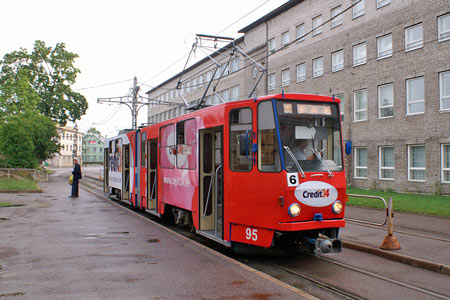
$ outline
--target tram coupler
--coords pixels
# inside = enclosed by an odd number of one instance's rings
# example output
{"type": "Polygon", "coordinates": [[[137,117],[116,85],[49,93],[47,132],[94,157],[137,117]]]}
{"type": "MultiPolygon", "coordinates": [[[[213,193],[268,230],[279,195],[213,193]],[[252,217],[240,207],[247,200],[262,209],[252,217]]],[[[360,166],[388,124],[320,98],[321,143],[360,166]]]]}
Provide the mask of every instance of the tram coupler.
{"type": "Polygon", "coordinates": [[[342,251],[342,240],[338,238],[330,239],[317,238],[315,241],[315,248],[314,253],[315,251],[316,255],[320,254],[331,253],[338,253],[342,251]]]}

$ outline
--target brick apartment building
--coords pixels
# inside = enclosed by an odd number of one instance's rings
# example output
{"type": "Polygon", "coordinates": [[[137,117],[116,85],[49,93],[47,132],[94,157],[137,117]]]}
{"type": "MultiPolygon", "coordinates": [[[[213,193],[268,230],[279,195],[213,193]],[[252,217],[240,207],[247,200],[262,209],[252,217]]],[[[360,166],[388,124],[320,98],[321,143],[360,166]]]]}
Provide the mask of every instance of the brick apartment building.
{"type": "MultiPolygon", "coordinates": [[[[351,145],[351,153],[344,155],[348,182],[352,187],[391,189],[403,192],[407,191],[450,194],[450,2],[445,0],[298,0],[290,1],[239,31],[243,36],[233,42],[268,70],[253,96],[281,93],[308,93],[335,96],[342,100],[341,112],[344,143],[351,145]]],[[[246,99],[260,72],[251,65],[248,59],[230,52],[229,48],[225,47],[210,55],[222,64],[223,76],[214,91],[210,90],[206,98],[206,104],[212,105],[226,101],[246,99]]],[[[147,92],[149,100],[168,103],[172,105],[149,105],[148,122],[156,123],[185,113],[185,105],[175,89],[180,73],[147,92]]],[[[183,74],[181,92],[188,103],[200,99],[205,85],[211,79],[214,66],[209,58],[205,58],[188,68],[183,74]]]]}

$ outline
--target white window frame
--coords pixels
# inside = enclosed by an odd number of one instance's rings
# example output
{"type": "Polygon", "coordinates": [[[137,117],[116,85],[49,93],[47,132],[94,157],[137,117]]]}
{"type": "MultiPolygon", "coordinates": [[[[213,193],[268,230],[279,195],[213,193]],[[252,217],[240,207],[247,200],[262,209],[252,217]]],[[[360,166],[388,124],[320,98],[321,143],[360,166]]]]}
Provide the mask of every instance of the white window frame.
{"type": "Polygon", "coordinates": [[[288,86],[289,86],[290,82],[290,69],[288,68],[281,71],[281,77],[282,85],[283,87],[288,86]]]}
{"type": "Polygon", "coordinates": [[[342,6],[340,5],[336,7],[332,9],[331,9],[330,13],[331,19],[331,28],[334,28],[339,26],[343,24],[342,10],[342,6]],[[337,16],[338,15],[340,16],[337,16]]]}
{"type": "Polygon", "coordinates": [[[450,40],[450,24],[448,25],[448,30],[443,31],[442,25],[443,20],[444,20],[449,23],[450,23],[450,17],[450,13],[447,13],[447,14],[439,16],[438,19],[438,42],[442,42],[445,41],[450,40]]]}
{"type": "Polygon", "coordinates": [[[290,40],[289,31],[288,31],[281,33],[281,46],[284,47],[288,46],[290,42],[290,40]]]}
{"type": "Polygon", "coordinates": [[[344,93],[340,93],[333,96],[341,100],[340,105],[340,112],[341,122],[344,122],[345,112],[345,97],[344,93]]]}
{"type": "Polygon", "coordinates": [[[306,65],[305,63],[301,63],[296,66],[296,82],[301,82],[306,80],[306,65]],[[303,73],[298,72],[302,69],[303,69],[303,73]]]}
{"type": "Polygon", "coordinates": [[[390,84],[386,84],[378,86],[378,113],[379,119],[391,118],[394,117],[395,113],[395,109],[392,116],[382,116],[382,109],[385,108],[394,108],[394,87],[393,83],[388,83],[390,84]],[[387,87],[392,87],[392,103],[388,105],[382,105],[382,101],[381,97],[382,93],[381,90],[387,87]]]}
{"type": "Polygon", "coordinates": [[[407,115],[412,115],[421,114],[425,113],[425,85],[424,78],[422,75],[421,77],[417,77],[409,79],[406,80],[406,84],[407,110],[407,115]],[[415,82],[421,79],[422,81],[424,93],[424,94],[422,99],[415,100],[411,100],[411,91],[410,93],[412,83],[415,82]],[[416,104],[419,103],[424,103],[423,106],[423,111],[417,112],[412,113],[410,108],[412,104],[416,104]]]}
{"type": "Polygon", "coordinates": [[[319,57],[314,59],[313,59],[312,63],[313,67],[313,78],[315,78],[323,76],[324,70],[323,57],[319,57]],[[321,69],[316,69],[316,62],[320,62],[319,61],[321,62],[321,69]]]}
{"type": "Polygon", "coordinates": [[[450,175],[447,179],[449,180],[445,180],[445,176],[444,173],[446,172],[450,172],[450,168],[443,167],[446,165],[446,164],[444,148],[448,147],[450,151],[450,144],[441,144],[441,182],[444,183],[450,183],[450,175]]]}
{"type": "Polygon", "coordinates": [[[240,57],[236,56],[231,60],[230,65],[231,63],[230,69],[230,73],[233,73],[238,71],[239,69],[239,58],[240,57]]]}
{"type": "Polygon", "coordinates": [[[395,153],[395,149],[394,146],[380,146],[379,149],[379,179],[382,180],[391,180],[391,181],[395,180],[395,153]],[[387,148],[392,149],[394,150],[393,152],[393,156],[394,166],[383,166],[384,163],[383,158],[384,157],[383,154],[384,152],[387,148]],[[390,177],[383,177],[383,170],[392,170],[393,172],[394,173],[392,178],[390,177]]]}
{"type": "Polygon", "coordinates": [[[367,109],[368,104],[367,95],[367,89],[361,89],[353,92],[353,110],[354,112],[353,117],[354,117],[353,121],[356,122],[367,121],[368,114],[367,109]],[[357,96],[356,98],[357,93],[361,93],[364,92],[365,96],[365,108],[356,109],[356,102],[357,96]],[[357,120],[357,113],[363,113],[361,112],[365,112],[365,118],[358,118],[357,120]]]}
{"type": "Polygon", "coordinates": [[[419,23],[405,28],[405,52],[411,51],[419,49],[423,47],[423,23],[419,23]],[[408,40],[408,33],[411,29],[412,30],[419,28],[420,26],[422,36],[420,37],[422,38],[411,41],[408,40]]]}
{"type": "Polygon", "coordinates": [[[368,177],[368,169],[367,165],[368,159],[368,154],[367,156],[368,151],[367,147],[354,147],[354,178],[361,179],[367,179],[368,177]],[[365,166],[359,165],[358,152],[363,149],[367,150],[366,151],[366,164],[365,166]],[[358,176],[358,171],[361,170],[366,170],[366,176],[358,176]]]}
{"type": "Polygon", "coordinates": [[[340,71],[344,69],[344,56],[343,49],[336,51],[332,53],[332,72],[336,72],[340,71]],[[340,54],[342,58],[342,62],[339,64],[336,63],[336,55],[337,55],[340,54]]]}
{"type": "Polygon", "coordinates": [[[276,73],[273,73],[268,75],[268,90],[274,90],[276,87],[276,73]]]}
{"type": "Polygon", "coordinates": [[[392,33],[385,35],[377,38],[377,59],[379,60],[387,58],[392,56],[393,54],[393,50],[392,33]],[[383,40],[387,39],[390,38],[390,49],[381,49],[383,44],[382,43],[383,40]]]}
{"type": "Polygon", "coordinates": [[[305,24],[303,23],[296,26],[296,38],[297,42],[301,42],[305,40],[305,24]]]}
{"type": "Polygon", "coordinates": [[[268,43],[269,52],[273,53],[274,52],[276,51],[276,43],[275,38],[273,38],[269,40],[268,43]]]}
{"type": "Polygon", "coordinates": [[[417,144],[413,144],[415,145],[408,145],[408,149],[407,153],[408,157],[408,181],[421,182],[426,182],[426,146],[422,144],[421,145],[417,144]],[[413,147],[422,147],[424,148],[425,158],[425,167],[415,167],[411,166],[411,148],[413,147]],[[413,179],[411,175],[412,171],[424,171],[425,173],[425,179],[413,179]]]}
{"type": "Polygon", "coordinates": [[[314,17],[312,20],[313,33],[311,34],[314,36],[321,34],[323,31],[323,24],[322,15],[321,15],[314,17]]]}
{"type": "MultiPolygon", "coordinates": [[[[352,7],[352,18],[355,19],[364,15],[365,13],[365,0],[361,0],[361,2],[352,7]]],[[[359,1],[357,0],[352,0],[352,4],[353,4],[359,1]]]]}
{"type": "Polygon", "coordinates": [[[241,86],[237,85],[230,88],[230,100],[233,101],[238,100],[240,96],[240,87],[241,86]]]}
{"type": "Polygon", "coordinates": [[[440,110],[443,111],[450,111],[450,86],[445,86],[444,82],[445,84],[444,76],[446,77],[450,77],[450,71],[446,71],[444,72],[440,72],[439,75],[440,96],[440,110]],[[448,108],[445,108],[444,105],[444,101],[448,102],[449,103],[448,108]],[[448,93],[447,95],[444,95],[444,90],[446,89],[448,93]]]}
{"type": "Polygon", "coordinates": [[[391,3],[391,0],[377,0],[377,9],[385,6],[391,3]]]}
{"type": "Polygon", "coordinates": [[[366,42],[364,42],[353,46],[353,67],[361,65],[366,64],[367,60],[367,46],[366,42]],[[364,48],[364,53],[365,51],[364,57],[358,57],[356,54],[358,53],[358,49],[362,48],[363,46],[364,48]]]}

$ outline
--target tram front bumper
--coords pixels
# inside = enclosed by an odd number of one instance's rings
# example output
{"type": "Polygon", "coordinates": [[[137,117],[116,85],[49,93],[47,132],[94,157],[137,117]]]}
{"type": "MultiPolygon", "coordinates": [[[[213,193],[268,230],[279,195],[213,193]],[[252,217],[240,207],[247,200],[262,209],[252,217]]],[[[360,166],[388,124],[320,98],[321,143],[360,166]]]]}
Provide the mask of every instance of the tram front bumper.
{"type": "Polygon", "coordinates": [[[276,230],[281,231],[296,231],[309,230],[327,228],[331,228],[344,227],[345,225],[345,220],[343,219],[338,219],[334,220],[311,221],[297,222],[280,222],[276,230]]]}

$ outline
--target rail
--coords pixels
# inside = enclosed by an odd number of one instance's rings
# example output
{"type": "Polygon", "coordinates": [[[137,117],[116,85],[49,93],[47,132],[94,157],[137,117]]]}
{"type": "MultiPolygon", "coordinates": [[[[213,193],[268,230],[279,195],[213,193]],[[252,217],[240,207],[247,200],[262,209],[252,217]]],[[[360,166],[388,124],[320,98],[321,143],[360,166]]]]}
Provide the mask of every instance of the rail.
{"type": "MultiPolygon", "coordinates": [[[[362,195],[354,194],[348,194],[349,197],[369,198],[370,199],[378,199],[382,201],[384,203],[386,214],[385,218],[383,223],[377,223],[358,219],[346,218],[348,220],[359,223],[383,227],[388,221],[389,213],[389,209],[388,205],[386,201],[383,197],[377,196],[362,195]]],[[[391,204],[393,198],[389,198],[391,204]]],[[[389,206],[392,207],[392,205],[389,206]]]]}

